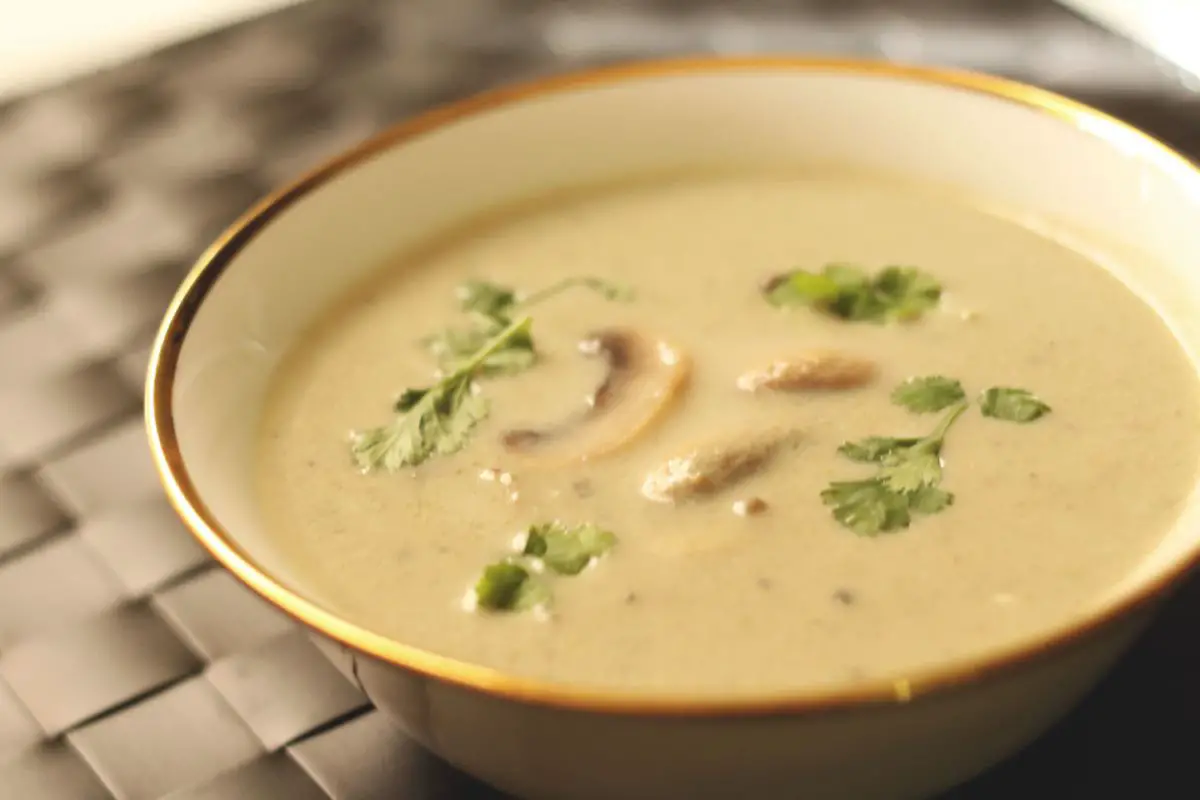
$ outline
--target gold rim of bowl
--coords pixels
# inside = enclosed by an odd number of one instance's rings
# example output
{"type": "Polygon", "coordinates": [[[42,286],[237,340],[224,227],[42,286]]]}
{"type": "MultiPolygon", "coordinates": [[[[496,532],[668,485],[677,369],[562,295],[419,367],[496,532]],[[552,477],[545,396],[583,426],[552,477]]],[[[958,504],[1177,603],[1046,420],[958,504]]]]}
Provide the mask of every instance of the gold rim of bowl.
{"type": "Polygon", "coordinates": [[[700,716],[794,714],[909,701],[999,674],[1080,639],[1154,601],[1200,560],[1200,544],[1178,559],[1164,574],[1064,627],[1019,643],[902,676],[822,689],[729,696],[654,695],[647,692],[617,691],[522,678],[409,646],[351,623],[284,587],[238,547],[201,500],[179,450],[173,408],[174,375],[188,329],[210,289],[243,248],[259,232],[290,205],[327,182],[381,152],[455,121],[538,96],[661,76],[748,71],[800,71],[851,74],[950,87],[1013,102],[1052,115],[1200,189],[1200,169],[1188,159],[1147,134],[1093,108],[1045,90],[985,74],[863,60],[763,57],[755,58],[696,58],[634,63],[559,76],[487,92],[423,114],[387,130],[317,168],[264,199],[229,228],[199,259],[172,300],[152,348],[146,386],[146,422],[155,466],[172,505],[191,531],[222,565],[267,601],[326,637],[379,660],[431,678],[512,700],[579,710],[627,715],[700,716]]]}

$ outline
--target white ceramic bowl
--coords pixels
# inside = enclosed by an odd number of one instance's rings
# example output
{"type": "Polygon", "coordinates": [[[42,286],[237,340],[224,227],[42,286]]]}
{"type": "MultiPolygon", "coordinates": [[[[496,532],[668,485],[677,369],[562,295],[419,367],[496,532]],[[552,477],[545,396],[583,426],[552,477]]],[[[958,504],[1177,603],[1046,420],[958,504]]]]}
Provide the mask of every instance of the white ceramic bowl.
{"type": "Polygon", "coordinates": [[[1161,311],[1194,359],[1200,345],[1200,173],[1182,157],[1126,125],[1061,97],[992,77],[861,62],[761,59],[675,62],[621,67],[501,90],[426,115],[383,134],[266,200],[240,221],[201,259],[170,307],[154,350],[146,394],[151,444],[170,499],[196,535],[242,582],[313,629],[318,640],[377,703],[426,746],[458,767],[515,795],[548,800],[700,800],[719,797],[916,798],[967,779],[1030,741],[1077,701],[1126,648],[1161,598],[1200,556],[1200,505],[1194,497],[1178,527],[1102,601],[1070,625],[1009,648],[924,672],[837,690],[701,700],[604,693],[516,678],[412,648],[360,627],[303,585],[260,528],[251,478],[251,450],[265,387],[280,357],[314,318],[395,252],[479,211],[554,189],[655,171],[719,165],[837,165],[897,174],[954,187],[1024,213],[1053,233],[1087,247],[1161,311]]]}

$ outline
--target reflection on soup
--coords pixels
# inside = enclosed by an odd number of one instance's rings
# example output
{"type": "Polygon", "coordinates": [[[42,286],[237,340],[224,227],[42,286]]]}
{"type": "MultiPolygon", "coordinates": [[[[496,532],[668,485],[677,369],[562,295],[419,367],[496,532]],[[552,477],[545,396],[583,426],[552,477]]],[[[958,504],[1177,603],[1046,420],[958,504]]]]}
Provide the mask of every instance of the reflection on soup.
{"type": "Polygon", "coordinates": [[[526,677],[633,690],[700,692],[780,691],[903,673],[997,647],[1065,622],[1122,577],[1169,530],[1193,484],[1199,455],[1196,371],[1157,314],[1110,274],[1072,250],[1013,223],[931,192],[859,178],[741,175],[650,182],[554,199],[478,223],[408,254],[314,327],[284,361],[267,402],[258,467],[263,514],[297,571],[320,597],[357,623],[408,644],[526,677]]]}

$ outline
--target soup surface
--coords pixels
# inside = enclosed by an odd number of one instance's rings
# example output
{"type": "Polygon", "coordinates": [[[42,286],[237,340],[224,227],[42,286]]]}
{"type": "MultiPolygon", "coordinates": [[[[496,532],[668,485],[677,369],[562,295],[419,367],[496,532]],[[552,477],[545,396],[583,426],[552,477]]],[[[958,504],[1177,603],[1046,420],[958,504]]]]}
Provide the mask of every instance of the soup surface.
{"type": "MultiPolygon", "coordinates": [[[[351,620],[410,645],[526,677],[629,690],[729,693],[779,691],[904,673],[1013,642],[1077,615],[1146,555],[1175,520],[1196,476],[1200,407],[1195,370],[1159,316],[1116,279],[1078,253],[1000,217],[934,193],[860,178],[742,175],[653,182],[558,198],[482,222],[399,258],[387,272],[314,327],[279,369],[266,408],[258,467],[263,514],[313,593],[351,620]],[[473,374],[476,393],[448,399],[449,428],[424,432],[464,446],[392,472],[368,455],[356,466],[347,433],[404,422],[391,405],[404,389],[435,385],[437,360],[423,342],[444,329],[494,331],[528,313],[538,359],[513,351],[515,374],[473,374]],[[854,263],[871,276],[892,263],[920,268],[903,320],[857,320],[861,292],[832,301],[823,267],[854,263]],[[559,575],[534,553],[517,558],[529,526],[557,521],[608,531],[616,544],[559,575]],[[590,276],[632,292],[632,299],[577,286],[492,320],[462,311],[455,289],[477,279],[533,294],[564,279],[590,276]],[[505,555],[521,571],[491,572],[503,610],[482,609],[476,581],[505,555]],[[870,462],[870,436],[893,437],[890,454],[870,462]],[[490,412],[465,433],[464,415],[485,401],[490,412]],[[800,268],[812,274],[767,285],[763,279],[800,268]],[[838,447],[859,442],[857,462],[838,447]]],[[[897,307],[883,286],[880,309],[897,307]]]]}

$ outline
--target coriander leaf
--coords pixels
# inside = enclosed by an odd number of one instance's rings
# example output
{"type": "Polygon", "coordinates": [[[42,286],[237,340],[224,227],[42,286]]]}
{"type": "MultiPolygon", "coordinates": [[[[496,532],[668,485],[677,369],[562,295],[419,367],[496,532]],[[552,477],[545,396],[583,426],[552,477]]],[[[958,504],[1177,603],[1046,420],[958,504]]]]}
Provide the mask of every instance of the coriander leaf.
{"type": "MultiPolygon", "coordinates": [[[[896,388],[891,395],[893,402],[917,413],[945,411],[934,429],[920,439],[875,436],[844,443],[837,449],[839,453],[856,462],[877,464],[876,475],[865,480],[834,482],[820,494],[839,523],[861,535],[872,535],[909,526],[913,516],[939,513],[954,504],[954,495],[940,487],[943,477],[941,454],[948,431],[970,406],[960,382],[939,375],[910,379],[896,388]]],[[[978,401],[984,415],[1017,422],[1029,422],[1050,411],[1050,407],[1026,390],[994,386],[981,394],[978,401]]]]}
{"type": "Polygon", "coordinates": [[[506,317],[516,303],[516,293],[511,288],[485,281],[472,280],[461,285],[456,291],[461,310],[475,313],[491,318],[506,317]]]}
{"type": "Polygon", "coordinates": [[[881,463],[888,457],[898,452],[910,448],[921,440],[917,438],[904,438],[872,436],[855,442],[846,442],[839,447],[838,452],[854,461],[862,463],[881,463]]]}
{"type": "Polygon", "coordinates": [[[474,378],[492,354],[504,348],[512,337],[527,335],[531,321],[529,317],[524,317],[505,328],[433,387],[405,390],[396,404],[396,415],[390,423],[355,434],[352,438],[352,454],[359,468],[365,472],[380,469],[393,472],[401,468],[418,465],[435,455],[446,455],[456,452],[466,445],[475,426],[487,416],[489,408],[487,400],[473,393],[474,378]]]}
{"type": "Polygon", "coordinates": [[[891,456],[880,471],[880,479],[891,489],[898,492],[914,492],[924,487],[936,486],[942,478],[942,469],[940,459],[936,449],[930,444],[923,442],[922,444],[891,456]]]}
{"type": "Polygon", "coordinates": [[[409,410],[415,405],[428,393],[429,389],[423,389],[409,388],[404,391],[395,402],[394,406],[394,410],[398,412],[404,412],[409,410]]]}
{"type": "Polygon", "coordinates": [[[536,576],[531,575],[523,584],[515,606],[516,610],[528,610],[538,607],[548,607],[552,600],[552,593],[546,582],[536,576]]]}
{"type": "Polygon", "coordinates": [[[575,575],[582,571],[593,559],[601,557],[615,545],[617,540],[614,534],[589,523],[569,527],[558,521],[533,525],[528,529],[523,554],[539,558],[553,571],[562,575],[575,575]]]}
{"type": "Polygon", "coordinates": [[[522,565],[506,562],[500,562],[486,566],[475,587],[475,594],[479,605],[484,608],[496,610],[501,609],[509,609],[514,608],[522,587],[528,580],[531,575],[522,565]]]}
{"type": "MultiPolygon", "coordinates": [[[[512,315],[549,299],[572,287],[581,286],[597,292],[608,300],[623,300],[632,298],[632,290],[598,277],[567,278],[522,299],[514,288],[485,281],[473,280],[462,284],[457,291],[461,309],[468,314],[470,325],[459,328],[448,328],[423,339],[422,343],[437,360],[439,368],[444,372],[451,372],[511,323],[512,315]]],[[[531,335],[526,331],[508,338],[504,346],[489,355],[478,374],[484,376],[519,373],[533,366],[538,358],[531,335]]]]}
{"type": "Polygon", "coordinates": [[[840,291],[859,291],[870,288],[871,278],[868,272],[855,265],[843,263],[829,263],[823,269],[823,275],[837,285],[840,291]]]}
{"type": "Polygon", "coordinates": [[[875,292],[869,274],[860,268],[850,264],[827,264],[822,273],[837,285],[839,290],[838,296],[826,305],[825,311],[844,320],[883,322],[886,308],[875,292]]]}
{"type": "Polygon", "coordinates": [[[1012,422],[1025,423],[1038,419],[1051,411],[1050,406],[1025,389],[1002,387],[993,387],[986,390],[979,398],[979,404],[984,416],[1012,422]]]}
{"type": "Polygon", "coordinates": [[[923,312],[936,306],[941,296],[941,287],[932,276],[914,267],[889,266],[884,268],[875,280],[876,293],[887,307],[889,316],[893,319],[905,321],[919,318],[923,312]]]}
{"type": "Polygon", "coordinates": [[[943,475],[940,453],[948,430],[969,406],[964,399],[952,405],[930,434],[918,439],[874,436],[842,444],[839,453],[861,463],[878,464],[876,476],[863,480],[831,483],[821,496],[826,505],[831,506],[834,518],[844,526],[861,535],[872,535],[908,527],[914,514],[930,514],[939,512],[951,505],[954,496],[939,488],[943,475]]]}
{"type": "Polygon", "coordinates": [[[473,392],[473,386],[468,379],[456,383],[451,389],[436,396],[434,402],[436,413],[425,417],[423,434],[426,441],[434,441],[434,452],[438,455],[450,455],[462,449],[470,439],[470,435],[478,423],[487,417],[490,407],[487,400],[473,392]]]}
{"type": "Polygon", "coordinates": [[[891,490],[878,479],[832,483],[821,495],[823,502],[832,508],[833,517],[844,526],[861,535],[871,536],[908,527],[911,519],[907,502],[903,496],[891,490]]]}
{"type": "Polygon", "coordinates": [[[912,493],[908,501],[912,510],[924,514],[932,514],[943,510],[953,504],[954,495],[944,490],[930,486],[925,486],[912,493]]]}
{"type": "Polygon", "coordinates": [[[523,610],[548,605],[551,600],[550,581],[536,576],[545,569],[560,576],[577,576],[592,560],[602,556],[615,546],[617,538],[610,532],[590,523],[572,526],[557,521],[531,525],[525,533],[523,541],[514,545],[521,551],[487,567],[473,589],[477,606],[491,610],[523,610]]]}
{"type": "Polygon", "coordinates": [[[837,282],[828,276],[809,273],[802,270],[795,270],[767,288],[764,293],[768,302],[777,307],[797,307],[808,306],[823,308],[836,300],[841,290],[837,282]]]}
{"type": "Polygon", "coordinates": [[[965,399],[965,393],[959,381],[940,376],[927,376],[908,379],[894,389],[891,395],[892,402],[916,413],[938,412],[965,399]]]}
{"type": "Polygon", "coordinates": [[[357,433],[352,439],[352,453],[360,469],[366,472],[382,468],[390,473],[407,466],[416,466],[434,455],[446,455],[458,451],[465,445],[474,426],[488,414],[487,400],[471,393],[469,376],[462,376],[427,389],[406,391],[396,403],[398,416],[389,424],[357,433]],[[414,402],[412,398],[419,394],[420,398],[414,402]]]}
{"type": "Polygon", "coordinates": [[[848,321],[878,322],[915,320],[940,301],[941,285],[930,275],[914,267],[888,266],[874,276],[854,265],[834,263],[825,266],[819,274],[803,270],[795,270],[775,277],[766,284],[762,292],[769,303],[782,308],[808,307],[822,313],[848,321]]]}
{"type": "Polygon", "coordinates": [[[509,561],[502,561],[487,566],[473,589],[479,607],[493,611],[513,611],[526,610],[536,606],[548,604],[550,599],[549,589],[522,565],[509,561]]]}
{"type": "Polygon", "coordinates": [[[537,355],[531,338],[524,336],[515,338],[505,347],[496,351],[486,359],[481,369],[481,375],[517,374],[533,366],[537,360],[537,355]]]}
{"type": "Polygon", "coordinates": [[[426,348],[437,360],[440,368],[445,369],[458,360],[468,357],[482,346],[488,339],[488,331],[491,326],[482,326],[471,328],[449,328],[427,337],[422,342],[426,348]]]}
{"type": "MultiPolygon", "coordinates": [[[[496,320],[481,320],[476,323],[475,327],[463,329],[447,329],[425,340],[426,348],[438,359],[439,367],[443,372],[453,372],[506,326],[507,322],[496,320]]],[[[480,375],[514,374],[532,366],[537,358],[532,338],[527,330],[509,338],[502,347],[489,355],[480,369],[480,375]]]]}

